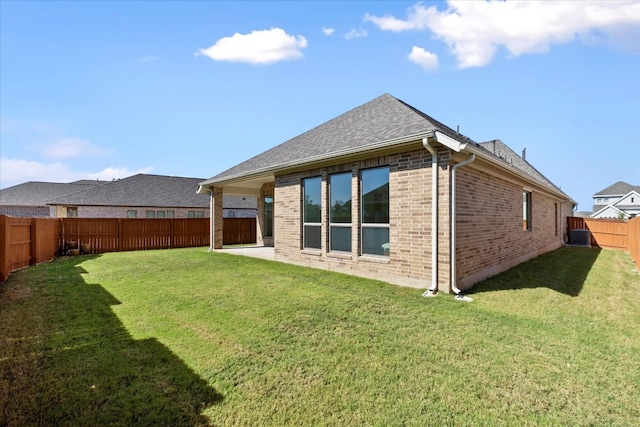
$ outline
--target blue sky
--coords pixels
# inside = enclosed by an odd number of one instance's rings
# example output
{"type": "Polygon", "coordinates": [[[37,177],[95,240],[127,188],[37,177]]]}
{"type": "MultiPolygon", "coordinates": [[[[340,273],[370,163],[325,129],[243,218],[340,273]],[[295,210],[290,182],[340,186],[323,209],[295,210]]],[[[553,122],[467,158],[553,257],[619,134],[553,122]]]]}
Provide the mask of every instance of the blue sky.
{"type": "Polygon", "coordinates": [[[527,160],[578,202],[580,210],[591,210],[591,195],[620,180],[640,186],[640,2],[482,2],[365,2],[294,2],[13,1],[1,0],[0,11],[0,188],[28,181],[68,182],[79,179],[110,179],[145,173],[207,178],[387,92],[477,141],[500,139],[518,152],[527,148],[527,160]]]}

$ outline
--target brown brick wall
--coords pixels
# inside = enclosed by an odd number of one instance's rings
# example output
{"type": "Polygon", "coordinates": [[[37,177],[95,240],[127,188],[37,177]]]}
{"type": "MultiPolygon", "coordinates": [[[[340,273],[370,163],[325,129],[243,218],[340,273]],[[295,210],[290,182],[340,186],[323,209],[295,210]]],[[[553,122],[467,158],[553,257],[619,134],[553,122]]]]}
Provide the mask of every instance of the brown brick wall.
{"type": "Polygon", "coordinates": [[[223,246],[223,189],[219,187],[214,187],[212,191],[212,196],[210,200],[211,218],[211,237],[210,241],[211,249],[221,249],[223,246]]]}
{"type": "Polygon", "coordinates": [[[533,190],[532,195],[532,231],[523,230],[523,216],[522,193],[526,186],[504,180],[467,166],[457,170],[456,205],[457,213],[456,230],[457,238],[456,243],[458,288],[463,289],[470,287],[476,282],[561,245],[563,238],[561,225],[564,221],[561,215],[560,201],[533,190]],[[558,218],[556,219],[555,204],[558,203],[558,218]],[[558,221],[558,234],[556,235],[556,220],[558,221]]]}
{"type": "MultiPolygon", "coordinates": [[[[293,263],[365,276],[400,284],[425,288],[431,286],[432,255],[431,202],[432,174],[430,154],[424,148],[409,152],[385,156],[323,168],[277,176],[274,190],[274,231],[276,259],[293,263]],[[390,167],[390,251],[388,257],[360,256],[360,229],[359,176],[362,169],[386,165],[390,167]],[[352,174],[352,253],[329,252],[328,223],[329,203],[327,199],[329,174],[350,171],[352,174]],[[318,250],[302,250],[302,195],[301,182],[303,178],[322,176],[323,213],[322,218],[322,248],[318,250]]],[[[466,289],[479,281],[561,245],[565,234],[565,216],[571,212],[570,206],[539,191],[532,191],[532,231],[522,230],[522,191],[527,185],[494,176],[481,167],[468,165],[457,170],[457,248],[457,287],[466,289]],[[555,208],[556,202],[558,207],[557,219],[555,208]]],[[[439,177],[438,216],[438,286],[441,291],[450,292],[450,236],[451,232],[450,213],[451,168],[454,163],[448,150],[443,148],[438,151],[439,177]]]]}
{"type": "MultiPolygon", "coordinates": [[[[320,268],[358,274],[413,286],[426,287],[431,286],[431,156],[426,150],[422,149],[406,153],[381,157],[276,177],[275,190],[275,249],[277,259],[320,268]],[[390,252],[388,257],[360,256],[360,234],[359,171],[363,168],[390,166],[390,252]],[[352,171],[352,253],[329,252],[328,229],[328,178],[330,174],[352,171]],[[323,177],[322,191],[323,199],[322,232],[322,250],[303,250],[301,242],[302,178],[317,176],[323,177]]],[[[441,245],[439,258],[441,273],[440,284],[443,288],[447,286],[448,241],[445,235],[448,231],[448,224],[443,224],[440,229],[441,245]]],[[[446,217],[448,210],[448,169],[445,165],[440,172],[441,190],[441,215],[446,217]]],[[[439,155],[440,161],[446,165],[449,154],[444,150],[439,155]]]]}

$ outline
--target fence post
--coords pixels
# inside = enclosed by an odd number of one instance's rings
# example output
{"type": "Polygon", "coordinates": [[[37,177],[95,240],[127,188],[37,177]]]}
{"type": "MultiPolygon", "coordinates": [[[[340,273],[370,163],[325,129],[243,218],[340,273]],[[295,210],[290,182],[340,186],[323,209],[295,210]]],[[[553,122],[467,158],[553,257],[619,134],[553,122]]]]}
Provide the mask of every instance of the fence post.
{"type": "Polygon", "coordinates": [[[38,247],[39,243],[38,238],[38,230],[39,226],[38,222],[35,218],[31,218],[30,221],[30,265],[35,265],[37,261],[36,262],[38,251],[38,247]]]}
{"type": "Polygon", "coordinates": [[[175,237],[174,234],[174,219],[172,218],[169,219],[170,223],[170,228],[169,245],[170,250],[173,246],[175,237]]]}
{"type": "Polygon", "coordinates": [[[67,238],[66,233],[67,233],[66,229],[66,225],[67,221],[65,221],[65,218],[61,217],[60,220],[60,244],[61,248],[60,249],[62,254],[65,254],[66,246],[66,242],[67,238]]]}
{"type": "Polygon", "coordinates": [[[10,229],[8,225],[9,218],[4,215],[0,215],[0,282],[4,282],[7,278],[10,272],[9,269],[10,247],[9,236],[8,234],[10,229]]]}
{"type": "Polygon", "coordinates": [[[118,228],[118,233],[117,240],[118,238],[117,247],[117,251],[120,252],[122,251],[122,219],[118,219],[117,225],[118,223],[117,230],[118,228]]]}

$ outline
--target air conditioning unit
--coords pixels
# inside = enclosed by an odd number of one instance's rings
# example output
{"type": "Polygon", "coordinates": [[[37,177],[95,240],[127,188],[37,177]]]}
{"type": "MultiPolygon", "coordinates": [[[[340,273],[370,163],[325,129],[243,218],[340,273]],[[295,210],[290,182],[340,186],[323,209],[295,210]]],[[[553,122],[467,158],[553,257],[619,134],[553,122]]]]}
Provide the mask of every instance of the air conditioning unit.
{"type": "Polygon", "coordinates": [[[590,231],[587,229],[573,229],[570,233],[570,244],[577,246],[585,246],[590,247],[590,231]]]}

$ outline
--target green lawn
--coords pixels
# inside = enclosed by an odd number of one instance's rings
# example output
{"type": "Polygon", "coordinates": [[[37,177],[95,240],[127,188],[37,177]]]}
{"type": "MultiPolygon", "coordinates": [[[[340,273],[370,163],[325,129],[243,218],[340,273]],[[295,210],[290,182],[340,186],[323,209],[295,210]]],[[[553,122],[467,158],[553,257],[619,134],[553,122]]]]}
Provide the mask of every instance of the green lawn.
{"type": "Polygon", "coordinates": [[[485,425],[632,426],[640,421],[640,275],[626,252],[564,247],[475,286],[472,303],[457,302],[449,295],[422,299],[422,291],[344,275],[197,249],[116,253],[61,258],[53,262],[15,272],[0,289],[0,425],[151,425],[328,426],[365,425],[396,426],[485,425]]]}

